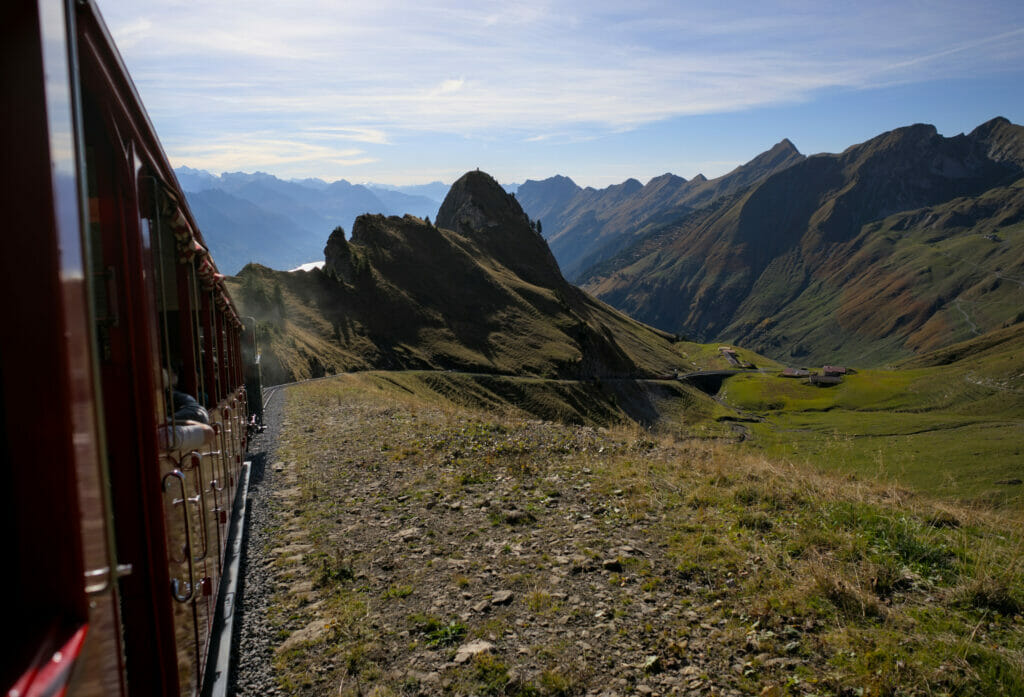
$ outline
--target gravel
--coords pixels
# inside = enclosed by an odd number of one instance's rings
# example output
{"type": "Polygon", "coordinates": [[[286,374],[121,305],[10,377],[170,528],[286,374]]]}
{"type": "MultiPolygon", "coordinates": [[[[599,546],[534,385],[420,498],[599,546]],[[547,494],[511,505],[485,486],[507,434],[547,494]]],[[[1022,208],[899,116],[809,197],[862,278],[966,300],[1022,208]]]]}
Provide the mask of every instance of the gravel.
{"type": "Polygon", "coordinates": [[[283,694],[278,690],[273,674],[272,663],[275,645],[273,635],[267,620],[267,611],[274,591],[266,553],[273,512],[269,504],[274,485],[273,465],[281,426],[283,397],[276,394],[266,407],[264,416],[265,430],[252,439],[249,449],[251,467],[248,497],[248,522],[245,532],[238,593],[236,627],[229,693],[239,697],[283,694]]]}

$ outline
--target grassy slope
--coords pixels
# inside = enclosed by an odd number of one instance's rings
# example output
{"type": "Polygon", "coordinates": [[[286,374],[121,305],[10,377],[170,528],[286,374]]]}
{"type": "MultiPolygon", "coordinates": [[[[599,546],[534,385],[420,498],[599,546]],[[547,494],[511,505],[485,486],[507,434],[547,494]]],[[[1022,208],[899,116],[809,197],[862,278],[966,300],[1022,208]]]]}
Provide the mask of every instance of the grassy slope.
{"type": "MultiPolygon", "coordinates": [[[[638,429],[601,430],[564,426],[439,404],[436,397],[383,384],[381,375],[361,374],[290,388],[279,456],[283,461],[278,525],[289,546],[273,550],[279,590],[271,620],[290,645],[274,658],[282,688],[294,695],[439,694],[573,695],[606,690],[780,695],[1020,695],[1024,689],[1024,564],[1021,522],[931,501],[904,491],[823,474],[705,442],[654,439],[638,429]],[[492,651],[462,665],[451,664],[457,645],[477,638],[492,642],[492,651]],[[500,589],[512,590],[512,601],[480,612],[471,607],[500,589]]],[[[886,380],[851,382],[850,405],[870,404],[892,393],[886,380]]],[[[791,399],[823,402],[798,393],[791,399]]]]}
{"type": "Polygon", "coordinates": [[[844,379],[840,386],[819,388],[773,375],[739,376],[728,380],[722,397],[735,408],[766,418],[762,423],[752,424],[754,446],[774,454],[812,463],[818,468],[849,472],[874,479],[889,480],[963,502],[1001,506],[1018,506],[1024,499],[1024,486],[1005,483],[1024,479],[1024,325],[1018,324],[975,340],[955,345],[890,369],[861,371],[844,379]]]}
{"type": "Polygon", "coordinates": [[[928,351],[990,331],[1016,319],[1024,306],[1024,225],[1018,219],[1024,207],[1024,179],[1011,186],[994,189],[978,197],[958,199],[943,205],[895,215],[863,227],[861,234],[834,259],[811,275],[807,287],[780,311],[771,311],[772,284],[785,282],[785,278],[766,273],[725,334],[739,334],[751,348],[768,352],[767,345],[799,344],[808,352],[803,359],[811,362],[833,360],[862,365],[876,365],[928,351]]]}
{"type": "Polygon", "coordinates": [[[375,386],[386,391],[399,390],[409,396],[454,408],[478,409],[522,419],[542,419],[561,423],[597,426],[611,426],[632,423],[666,426],[670,424],[673,432],[687,437],[706,438],[728,438],[733,432],[722,419],[734,416],[733,411],[715,402],[695,388],[674,381],[628,380],[580,381],[428,371],[371,371],[366,374],[375,386]]]}

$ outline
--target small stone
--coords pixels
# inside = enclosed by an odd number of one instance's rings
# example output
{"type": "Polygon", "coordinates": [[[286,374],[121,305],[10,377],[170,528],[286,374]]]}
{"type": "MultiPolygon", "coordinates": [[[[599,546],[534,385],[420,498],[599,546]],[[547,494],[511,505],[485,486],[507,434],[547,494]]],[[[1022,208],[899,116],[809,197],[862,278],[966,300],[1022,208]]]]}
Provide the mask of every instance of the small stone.
{"type": "Polygon", "coordinates": [[[484,612],[491,606],[491,601],[486,599],[480,601],[472,606],[472,608],[476,613],[484,612]]]}
{"type": "Polygon", "coordinates": [[[506,523],[513,525],[521,525],[531,523],[535,521],[535,517],[527,511],[521,511],[517,509],[512,509],[504,512],[503,516],[506,523]]]}
{"type": "Polygon", "coordinates": [[[663,668],[663,664],[659,656],[655,655],[648,655],[641,664],[641,668],[644,672],[651,673],[659,673],[663,668]]]}
{"type": "Polygon", "coordinates": [[[571,571],[574,575],[575,574],[592,570],[594,566],[591,560],[587,557],[580,554],[576,554],[571,557],[572,564],[571,571]]]}
{"type": "Polygon", "coordinates": [[[474,657],[480,654],[493,652],[495,647],[492,643],[482,640],[476,640],[458,647],[454,661],[457,664],[463,664],[469,661],[474,657]]]}
{"type": "Polygon", "coordinates": [[[397,534],[398,538],[403,541],[408,541],[419,537],[420,531],[418,528],[409,528],[401,530],[397,534]]]}
{"type": "Polygon", "coordinates": [[[503,605],[511,603],[513,596],[513,592],[506,590],[505,590],[495,592],[490,602],[495,605],[503,605]]]}

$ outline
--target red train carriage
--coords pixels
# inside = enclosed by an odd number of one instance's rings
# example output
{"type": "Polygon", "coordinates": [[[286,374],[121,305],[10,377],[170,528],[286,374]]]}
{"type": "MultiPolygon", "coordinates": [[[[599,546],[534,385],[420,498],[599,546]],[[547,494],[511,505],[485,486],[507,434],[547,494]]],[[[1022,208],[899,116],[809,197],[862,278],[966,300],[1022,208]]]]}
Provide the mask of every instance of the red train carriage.
{"type": "Polygon", "coordinates": [[[9,695],[193,695],[202,691],[229,549],[227,539],[243,467],[247,416],[240,339],[242,326],[131,81],[94,4],[88,0],[5,0],[1,10],[3,78],[3,246],[0,255],[0,300],[4,308],[0,346],[0,415],[4,437],[0,444],[0,519],[4,533],[1,684],[9,695]],[[189,450],[174,450],[171,390],[175,373],[180,391],[193,395],[207,408],[215,434],[212,442],[189,450]]]}

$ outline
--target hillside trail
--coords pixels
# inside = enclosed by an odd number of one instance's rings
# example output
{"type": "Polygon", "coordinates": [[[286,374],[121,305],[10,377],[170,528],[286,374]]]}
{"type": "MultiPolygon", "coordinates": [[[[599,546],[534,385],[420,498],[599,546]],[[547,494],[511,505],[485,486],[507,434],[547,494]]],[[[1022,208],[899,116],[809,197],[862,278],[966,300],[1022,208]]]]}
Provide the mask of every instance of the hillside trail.
{"type": "Polygon", "coordinates": [[[261,583],[270,595],[267,633],[277,636],[273,665],[286,694],[335,695],[521,694],[526,695],[698,695],[783,694],[772,689],[811,659],[797,655],[800,637],[816,630],[815,622],[779,616],[763,628],[722,598],[762,562],[754,554],[735,572],[721,573],[671,553],[662,500],[682,494],[655,474],[671,454],[639,431],[620,432],[469,414],[353,392],[288,392],[277,461],[268,467],[271,514],[263,548],[255,553],[265,571],[261,583]],[[638,476],[655,484],[653,497],[629,484],[638,476]]]}

